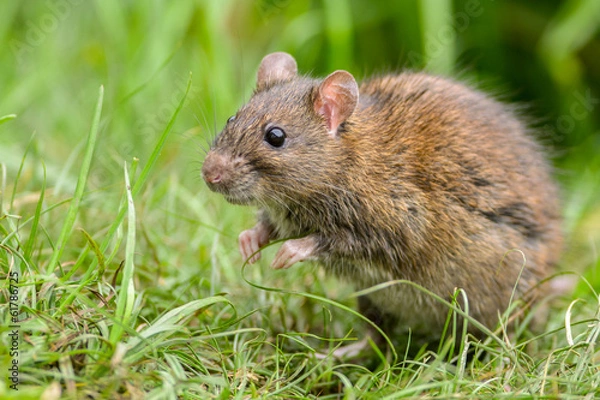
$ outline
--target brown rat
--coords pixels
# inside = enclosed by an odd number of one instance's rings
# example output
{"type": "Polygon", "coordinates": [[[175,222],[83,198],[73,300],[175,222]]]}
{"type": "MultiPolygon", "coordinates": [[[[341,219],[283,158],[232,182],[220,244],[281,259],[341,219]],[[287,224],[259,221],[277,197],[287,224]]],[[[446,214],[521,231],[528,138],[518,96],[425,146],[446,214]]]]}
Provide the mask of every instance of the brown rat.
{"type": "MultiPolygon", "coordinates": [[[[373,78],[358,86],[351,73],[337,70],[322,80],[298,75],[295,60],[287,53],[272,53],[261,60],[256,89],[250,101],[238,110],[215,140],[201,171],[210,189],[221,194],[231,203],[258,206],[260,210],[257,226],[240,234],[238,246],[246,259],[272,240],[289,238],[279,250],[271,266],[284,269],[302,260],[315,260],[328,271],[352,282],[359,290],[398,278],[412,281],[447,299],[460,287],[468,296],[470,315],[491,328],[495,327],[516,286],[516,298],[530,293],[558,261],[561,239],[557,190],[550,177],[550,169],[540,146],[530,137],[527,127],[510,108],[475,90],[446,78],[410,72],[373,78]]],[[[448,312],[447,307],[408,285],[397,285],[371,294],[359,302],[367,316],[428,336],[440,334],[448,312]]],[[[257,261],[259,252],[248,261],[257,261]]]]}

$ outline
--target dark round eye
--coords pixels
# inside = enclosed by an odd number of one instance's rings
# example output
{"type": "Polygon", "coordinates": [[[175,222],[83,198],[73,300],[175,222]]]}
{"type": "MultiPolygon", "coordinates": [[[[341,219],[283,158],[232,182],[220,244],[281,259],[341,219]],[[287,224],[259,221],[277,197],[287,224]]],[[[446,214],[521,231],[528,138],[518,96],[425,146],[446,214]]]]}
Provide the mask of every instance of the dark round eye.
{"type": "Polygon", "coordinates": [[[234,116],[236,115],[234,115],[230,116],[227,120],[227,123],[230,123],[234,121],[236,117],[234,116]]]}
{"type": "Polygon", "coordinates": [[[272,127],[267,129],[266,134],[265,132],[264,140],[270,145],[277,148],[282,146],[285,142],[286,138],[286,134],[281,128],[277,127],[272,127]]]}

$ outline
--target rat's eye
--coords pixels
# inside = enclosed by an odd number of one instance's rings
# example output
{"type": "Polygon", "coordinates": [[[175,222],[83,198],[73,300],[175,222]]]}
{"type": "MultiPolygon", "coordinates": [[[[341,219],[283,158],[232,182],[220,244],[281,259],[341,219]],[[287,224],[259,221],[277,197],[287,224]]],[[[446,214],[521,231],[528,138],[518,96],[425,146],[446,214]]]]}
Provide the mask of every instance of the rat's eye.
{"type": "Polygon", "coordinates": [[[272,127],[267,130],[265,134],[264,139],[268,144],[274,147],[282,147],[285,142],[286,138],[286,134],[281,128],[277,127],[272,127]]]}
{"type": "Polygon", "coordinates": [[[234,116],[236,115],[234,115],[230,116],[227,120],[227,123],[230,123],[234,121],[236,117],[234,116]]]}

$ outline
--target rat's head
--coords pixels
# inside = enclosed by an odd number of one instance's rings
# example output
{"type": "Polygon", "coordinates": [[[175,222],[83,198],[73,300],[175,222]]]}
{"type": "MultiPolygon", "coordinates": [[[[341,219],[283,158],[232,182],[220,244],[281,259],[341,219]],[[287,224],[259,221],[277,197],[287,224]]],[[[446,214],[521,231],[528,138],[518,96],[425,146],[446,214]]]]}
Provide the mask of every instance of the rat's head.
{"type": "Polygon", "coordinates": [[[223,195],[231,203],[240,204],[285,205],[309,195],[316,182],[326,183],[331,175],[335,173],[336,162],[342,155],[343,151],[340,139],[343,125],[353,112],[358,102],[358,87],[352,75],[345,71],[336,71],[321,81],[299,76],[294,58],[286,53],[272,53],[263,58],[258,71],[256,90],[250,101],[228,120],[225,127],[215,140],[203,164],[202,175],[210,189],[223,195]]]}

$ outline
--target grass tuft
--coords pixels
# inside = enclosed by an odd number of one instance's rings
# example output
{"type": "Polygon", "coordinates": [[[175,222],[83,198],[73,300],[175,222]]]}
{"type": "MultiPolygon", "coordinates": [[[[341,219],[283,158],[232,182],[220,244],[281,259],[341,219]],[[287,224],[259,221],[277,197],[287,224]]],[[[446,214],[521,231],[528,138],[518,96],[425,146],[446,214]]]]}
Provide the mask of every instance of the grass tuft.
{"type": "Polygon", "coordinates": [[[133,278],[135,270],[134,257],[136,238],[136,224],[135,209],[129,177],[127,171],[127,167],[125,164],[124,173],[127,202],[127,213],[128,227],[127,231],[124,266],[122,270],[123,277],[121,283],[121,288],[117,295],[117,306],[115,314],[115,323],[111,330],[109,340],[112,346],[116,346],[123,333],[124,327],[130,326],[135,298],[135,288],[133,278]]]}

